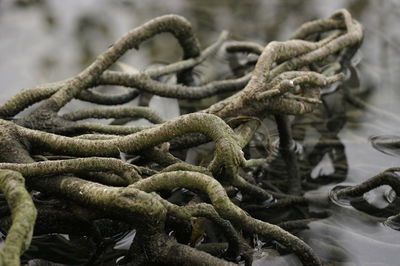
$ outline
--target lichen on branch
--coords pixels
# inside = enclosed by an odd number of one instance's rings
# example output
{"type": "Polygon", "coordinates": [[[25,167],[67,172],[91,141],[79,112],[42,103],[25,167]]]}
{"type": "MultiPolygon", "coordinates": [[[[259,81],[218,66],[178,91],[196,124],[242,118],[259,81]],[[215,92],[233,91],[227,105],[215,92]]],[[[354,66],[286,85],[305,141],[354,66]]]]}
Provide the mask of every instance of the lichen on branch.
{"type": "MultiPolygon", "coordinates": [[[[190,24],[186,19],[176,15],[168,15],[156,18],[128,32],[97,57],[94,62],[74,77],[58,82],[25,89],[0,106],[0,188],[10,207],[0,205],[0,228],[11,215],[12,222],[4,246],[0,251],[0,265],[18,265],[20,254],[29,247],[36,216],[34,201],[41,213],[50,213],[72,219],[90,229],[87,233],[96,243],[97,248],[88,262],[94,264],[99,258],[106,238],[98,227],[104,219],[121,223],[118,232],[135,229],[137,233],[129,251],[125,253],[124,261],[133,265],[145,265],[161,263],[172,265],[235,265],[242,259],[251,264],[250,249],[257,235],[271,247],[277,243],[296,255],[304,265],[321,265],[321,261],[313,250],[302,240],[283,228],[304,227],[312,218],[290,221],[282,220],[280,215],[270,218],[253,218],[244,208],[262,209],[269,215],[273,215],[272,209],[284,209],[299,205],[306,205],[312,201],[305,197],[293,149],[294,143],[287,114],[299,115],[315,111],[322,101],[320,89],[344,80],[344,63],[359,46],[362,39],[362,26],[345,10],[339,10],[328,18],[306,23],[288,41],[270,42],[265,46],[249,42],[231,42],[223,46],[228,34],[224,31],[215,42],[202,51],[190,24]],[[132,73],[114,71],[109,68],[129,50],[136,49],[146,40],[164,32],[170,33],[177,39],[183,51],[183,59],[167,65],[132,73]],[[284,192],[264,179],[267,187],[257,183],[248,168],[269,167],[270,158],[252,158],[251,150],[258,141],[260,133],[269,135],[263,118],[275,114],[280,139],[279,154],[288,166],[290,179],[284,192]],[[241,53],[250,53],[257,57],[257,64],[248,64],[240,76],[230,76],[200,84],[194,82],[193,69],[215,54],[222,46],[231,57],[241,53]],[[189,101],[197,111],[167,121],[148,106],[131,106],[131,99],[149,94],[189,101]],[[110,106],[83,109],[60,115],[59,110],[74,99],[110,106]],[[227,248],[217,255],[205,253],[192,236],[205,237],[208,244],[227,248]],[[127,90],[121,94],[97,92],[96,87],[104,85],[123,86],[127,90]],[[201,151],[207,141],[209,149],[193,163],[191,146],[201,151]],[[123,125],[127,121],[144,118],[153,124],[147,126],[123,125]],[[219,99],[205,107],[196,109],[198,103],[209,97],[219,99]],[[22,110],[43,100],[26,116],[16,117],[22,110]],[[83,119],[117,119],[109,125],[83,119]],[[176,83],[167,83],[160,77],[176,75],[176,83]],[[67,207],[58,210],[54,203],[54,199],[67,207]],[[45,200],[37,199],[37,194],[44,195],[45,200]],[[322,71],[327,68],[335,70],[327,72],[322,71]]],[[[41,215],[39,228],[46,228],[54,233],[77,231],[62,225],[44,226],[58,217],[47,218],[41,215]]],[[[355,189],[347,189],[345,193],[354,193],[355,189]]],[[[267,149],[274,150],[272,143],[267,149]]]]}

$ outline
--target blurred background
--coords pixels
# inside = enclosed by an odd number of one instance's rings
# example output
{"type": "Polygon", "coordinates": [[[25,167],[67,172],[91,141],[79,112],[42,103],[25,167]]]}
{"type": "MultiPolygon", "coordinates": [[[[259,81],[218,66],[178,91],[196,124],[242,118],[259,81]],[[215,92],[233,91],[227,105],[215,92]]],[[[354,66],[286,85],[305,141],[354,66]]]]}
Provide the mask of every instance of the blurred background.
{"type": "MultiPolygon", "coordinates": [[[[338,135],[344,144],[349,167],[346,184],[358,183],[389,167],[400,165],[398,150],[392,150],[392,156],[382,153],[373,148],[367,139],[372,136],[390,135],[400,136],[400,106],[400,82],[398,74],[400,67],[400,2],[396,0],[335,0],[297,0],[171,0],[167,1],[145,0],[71,0],[65,1],[47,0],[0,0],[0,104],[22,89],[44,83],[65,79],[78,73],[113,42],[127,31],[159,15],[174,13],[186,17],[192,24],[201,44],[205,47],[214,41],[222,30],[229,30],[232,39],[254,41],[264,45],[273,40],[287,40],[297,27],[309,20],[326,17],[339,8],[347,8],[353,16],[363,24],[365,36],[361,51],[356,57],[361,60],[356,73],[356,86],[369,91],[365,101],[390,115],[381,115],[366,111],[345,125],[338,135]]],[[[400,245],[400,233],[351,208],[337,206],[332,208],[337,214],[327,219],[310,224],[310,229],[302,233],[305,238],[315,234],[330,234],[351,257],[347,265],[398,265],[396,259],[400,245]]],[[[165,33],[141,45],[139,51],[132,51],[121,60],[138,69],[143,69],[152,64],[162,62],[172,62],[180,58],[181,52],[175,40],[165,33]]],[[[316,196],[326,194],[333,186],[326,186],[310,193],[316,196]]],[[[318,244],[311,241],[320,256],[328,256],[318,244]]],[[[320,172],[329,171],[329,163],[320,165],[320,172]]],[[[295,258],[285,261],[291,265],[297,265],[295,258]]],[[[259,265],[266,263],[260,258],[259,265]]],[[[212,68],[202,70],[213,72],[212,68]]]]}

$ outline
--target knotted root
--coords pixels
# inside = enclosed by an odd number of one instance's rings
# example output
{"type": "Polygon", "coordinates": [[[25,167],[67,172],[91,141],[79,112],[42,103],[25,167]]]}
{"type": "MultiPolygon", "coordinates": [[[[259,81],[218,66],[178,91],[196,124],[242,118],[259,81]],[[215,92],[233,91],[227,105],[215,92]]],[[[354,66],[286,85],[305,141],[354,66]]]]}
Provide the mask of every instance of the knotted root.
{"type": "MultiPolygon", "coordinates": [[[[13,223],[0,254],[0,262],[7,261],[6,265],[19,265],[19,256],[28,246],[32,234],[36,211],[27,190],[48,197],[54,197],[70,206],[80,206],[73,215],[68,213],[68,217],[84,215],[85,225],[92,229],[95,220],[105,218],[126,223],[137,229],[137,235],[125,259],[133,258],[132,265],[145,265],[151,263],[166,263],[172,265],[233,265],[239,255],[243,255],[240,231],[250,234],[256,234],[279,243],[298,256],[304,265],[321,265],[320,261],[308,245],[279,226],[253,218],[234,203],[237,199],[228,197],[227,191],[234,196],[237,191],[258,201],[282,208],[295,204],[300,205],[308,202],[302,195],[301,181],[291,152],[285,157],[292,176],[289,192],[296,195],[289,195],[279,190],[267,191],[244,177],[241,167],[254,167],[266,164],[267,158],[247,158],[247,149],[263,127],[263,119],[270,114],[275,115],[280,133],[281,151],[290,151],[293,142],[287,113],[297,115],[313,111],[321,102],[319,89],[344,79],[341,66],[328,74],[319,70],[331,64],[342,63],[344,55],[351,56],[362,40],[362,26],[345,10],[339,10],[328,18],[304,24],[288,42],[270,42],[265,48],[257,44],[244,42],[233,42],[224,47],[230,53],[245,52],[259,56],[256,65],[250,63],[243,76],[211,81],[204,84],[194,84],[192,69],[214,54],[228,37],[224,31],[217,41],[202,51],[189,22],[180,16],[168,15],[154,19],[127,33],[96,58],[94,62],[76,76],[65,80],[24,90],[0,106],[0,170],[0,182],[0,187],[10,206],[13,223]],[[167,121],[148,107],[131,106],[84,109],[61,115],[58,111],[74,98],[103,105],[125,104],[144,92],[171,98],[197,100],[216,95],[234,94],[196,113],[189,114],[167,121]],[[133,73],[111,71],[110,67],[125,53],[155,35],[167,31],[177,39],[183,51],[183,60],[170,64],[133,73]],[[227,248],[219,258],[195,249],[168,236],[166,221],[175,219],[185,223],[197,217],[206,217],[220,231],[226,244],[219,241],[212,243],[227,248]],[[211,140],[215,151],[195,165],[185,162],[188,147],[196,146],[211,140]],[[105,124],[81,121],[93,118],[135,119],[144,118],[155,124],[148,126],[105,124]],[[98,93],[94,88],[103,85],[125,86],[126,92],[119,94],[98,93]],[[28,115],[18,118],[14,117],[27,107],[43,100],[41,104],[28,115]],[[159,77],[177,75],[177,84],[166,84],[159,77]],[[191,204],[183,198],[189,196],[202,198],[204,202],[191,204]],[[30,218],[21,221],[21,212],[30,218]],[[22,176],[27,180],[25,190],[22,176]],[[106,185],[89,180],[103,181],[106,185]],[[46,161],[37,162],[33,158],[46,161]],[[21,223],[24,227],[14,227],[21,223]]],[[[282,221],[281,225],[287,228],[304,227],[310,218],[298,222],[282,221]]],[[[8,207],[0,206],[0,213],[9,214],[8,207]]],[[[41,215],[41,229],[45,222],[41,215]]]]}

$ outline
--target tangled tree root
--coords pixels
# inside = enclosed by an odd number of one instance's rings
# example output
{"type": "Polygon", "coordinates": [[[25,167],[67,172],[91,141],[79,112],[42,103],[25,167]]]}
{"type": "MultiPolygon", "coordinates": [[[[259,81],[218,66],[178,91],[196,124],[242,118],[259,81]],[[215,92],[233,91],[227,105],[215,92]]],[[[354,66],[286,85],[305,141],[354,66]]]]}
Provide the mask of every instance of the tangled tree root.
{"type": "Polygon", "coordinates": [[[123,261],[137,265],[147,265],[151,263],[173,265],[234,265],[241,254],[245,258],[246,238],[254,234],[269,241],[275,241],[297,255],[304,265],[322,265],[311,248],[300,239],[282,228],[304,227],[309,219],[281,222],[280,226],[251,217],[232,197],[239,191],[245,196],[270,203],[270,209],[288,207],[298,204],[308,204],[303,196],[302,183],[293,149],[294,144],[287,114],[297,115],[311,112],[320,102],[320,88],[344,79],[344,74],[339,71],[328,76],[321,70],[333,64],[341,64],[343,70],[362,40],[362,26],[345,10],[339,10],[328,18],[307,23],[300,27],[290,41],[269,43],[266,47],[253,43],[231,42],[226,47],[228,53],[252,53],[259,56],[254,68],[248,67],[244,76],[196,85],[192,73],[193,68],[215,53],[227,37],[225,31],[212,46],[202,51],[188,21],[180,16],[169,15],[156,18],[129,32],[112,45],[81,73],[70,79],[23,90],[0,106],[0,170],[0,183],[0,188],[10,207],[0,206],[1,222],[11,215],[12,225],[8,229],[6,241],[0,252],[0,265],[19,265],[19,257],[29,246],[38,208],[37,231],[47,227],[48,233],[61,233],[72,229],[66,226],[45,226],[47,217],[69,217],[91,229],[84,233],[101,243],[103,237],[95,225],[96,221],[103,219],[120,221],[136,229],[137,234],[123,261]],[[246,160],[242,151],[251,141],[263,118],[270,114],[275,115],[280,137],[280,151],[288,168],[290,179],[286,193],[261,188],[242,175],[241,168],[264,164],[266,159],[246,160]],[[85,109],[62,115],[58,114],[61,108],[74,99],[106,105],[125,104],[143,93],[188,100],[202,99],[213,95],[238,91],[204,110],[167,121],[148,107],[114,107],[85,109]],[[137,49],[143,41],[163,32],[168,32],[175,36],[183,50],[183,61],[134,73],[115,72],[109,69],[125,52],[133,48],[137,49]],[[226,250],[217,257],[196,249],[193,234],[204,235],[205,229],[190,224],[199,217],[206,217],[218,232],[226,250]],[[198,166],[183,162],[186,149],[211,140],[215,146],[214,157],[198,166]],[[109,125],[80,121],[89,118],[113,118],[125,122],[143,117],[155,125],[147,126],[123,126],[116,122],[109,125]],[[100,94],[94,88],[103,85],[115,85],[127,87],[127,92],[122,94],[100,94]],[[166,84],[156,78],[176,73],[178,84],[166,84]],[[24,109],[42,100],[40,105],[24,117],[14,117],[24,109]],[[191,190],[191,201],[175,200],[174,196],[188,194],[179,188],[191,190]],[[44,195],[47,203],[34,198],[35,207],[27,190],[44,195]],[[65,211],[54,208],[61,202],[66,206],[65,211]],[[168,235],[171,225],[174,229],[176,238],[168,235]],[[184,227],[189,228],[189,234],[178,231],[184,227]],[[272,203],[272,196],[279,200],[272,203]]]}

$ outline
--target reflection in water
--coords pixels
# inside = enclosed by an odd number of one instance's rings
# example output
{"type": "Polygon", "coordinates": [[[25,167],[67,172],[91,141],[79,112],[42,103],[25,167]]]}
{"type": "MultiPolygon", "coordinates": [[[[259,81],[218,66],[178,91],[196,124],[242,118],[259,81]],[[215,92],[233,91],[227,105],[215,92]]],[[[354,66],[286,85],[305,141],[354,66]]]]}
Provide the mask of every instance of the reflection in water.
{"type": "MultiPolygon", "coordinates": [[[[192,23],[202,43],[210,43],[221,30],[228,29],[235,40],[253,40],[263,45],[269,41],[286,39],[295,28],[304,21],[325,16],[340,7],[346,7],[364,25],[366,37],[362,48],[363,60],[358,68],[359,74],[353,67],[351,77],[345,86],[356,96],[362,97],[363,101],[352,102],[354,107],[346,106],[347,96],[340,93],[328,93],[324,98],[324,106],[312,114],[293,118],[293,132],[297,143],[303,147],[299,156],[301,171],[305,179],[304,185],[309,191],[306,197],[318,199],[320,205],[308,207],[298,207],[296,219],[319,219],[308,224],[301,234],[322,259],[334,263],[352,263],[356,265],[396,265],[397,252],[400,244],[399,233],[382,224],[383,219],[367,215],[363,212],[381,196],[390,193],[384,189],[359,201],[349,200],[352,208],[342,208],[328,201],[328,195],[333,185],[344,181],[353,185],[365,180],[374,174],[399,163],[397,159],[377,152],[366,141],[371,135],[374,148],[397,156],[399,151],[388,144],[390,134],[400,136],[397,116],[385,111],[376,111],[392,109],[395,115],[400,111],[397,73],[399,69],[399,7],[397,1],[366,1],[362,0],[346,1],[278,1],[234,1],[174,0],[166,2],[152,0],[146,1],[93,1],[2,0],[0,4],[0,35],[4,36],[0,44],[0,78],[2,86],[1,103],[20,89],[41,83],[67,78],[92,61],[94,57],[124,32],[146,20],[165,13],[178,13],[188,18],[192,23]]],[[[62,263],[76,265],[85,263],[88,257],[97,247],[87,239],[51,235],[44,237],[35,237],[30,250],[25,256],[25,261],[37,257],[62,263]],[[35,252],[39,248],[48,250],[46,254],[35,252]]],[[[159,36],[163,41],[151,41],[122,60],[128,64],[144,68],[154,63],[172,61],[169,51],[176,49],[176,42],[167,36],[159,36]]],[[[277,159],[271,163],[275,172],[259,169],[254,174],[270,188],[282,189],[280,182],[273,182],[285,166],[277,159]]],[[[299,265],[295,256],[284,256],[275,258],[268,250],[254,265],[299,265]]],[[[261,148],[248,151],[263,156],[268,155],[262,142],[271,141],[276,137],[270,128],[270,136],[260,136],[261,148]]],[[[103,248],[109,251],[100,261],[111,263],[121,255],[110,245],[103,248]]],[[[275,222],[289,220],[291,214],[277,211],[272,217],[260,217],[275,222]]],[[[151,104],[165,109],[169,106],[158,97],[151,104]]],[[[372,215],[379,217],[386,216],[393,213],[379,213],[380,205],[372,215]]],[[[132,238],[132,233],[126,238],[114,238],[119,244],[132,238]]],[[[262,215],[253,209],[252,215],[262,215]]],[[[215,72],[212,68],[203,71],[215,72]]]]}
{"type": "Polygon", "coordinates": [[[306,238],[311,247],[317,251],[323,260],[342,262],[342,263],[351,261],[357,265],[397,265],[397,260],[396,255],[394,255],[400,246],[400,242],[393,238],[393,230],[377,222],[373,223],[370,217],[363,219],[357,214],[344,213],[340,210],[331,218],[310,224],[310,230],[302,232],[302,236],[306,238]],[[347,220],[345,223],[337,217],[346,216],[347,220]],[[375,238],[378,234],[382,239],[375,238]]]}

